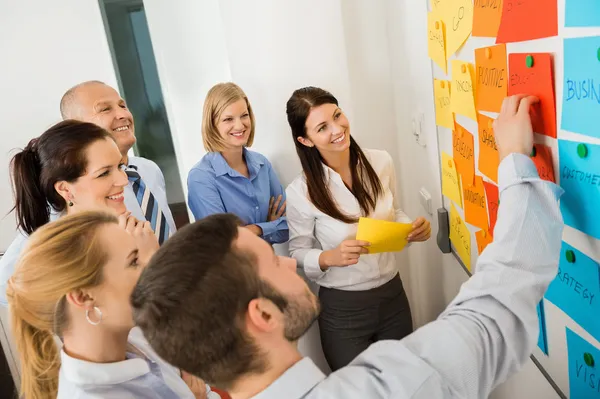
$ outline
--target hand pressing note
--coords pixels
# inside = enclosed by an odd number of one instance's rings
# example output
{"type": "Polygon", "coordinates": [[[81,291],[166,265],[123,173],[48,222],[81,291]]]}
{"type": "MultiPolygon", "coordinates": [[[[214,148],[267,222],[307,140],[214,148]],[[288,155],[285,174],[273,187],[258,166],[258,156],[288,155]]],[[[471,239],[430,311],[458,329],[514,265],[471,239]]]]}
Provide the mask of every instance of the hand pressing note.
{"type": "Polygon", "coordinates": [[[429,239],[431,235],[431,226],[429,221],[422,217],[419,217],[414,221],[413,226],[413,230],[409,233],[408,240],[410,242],[420,242],[425,241],[429,239]]]}

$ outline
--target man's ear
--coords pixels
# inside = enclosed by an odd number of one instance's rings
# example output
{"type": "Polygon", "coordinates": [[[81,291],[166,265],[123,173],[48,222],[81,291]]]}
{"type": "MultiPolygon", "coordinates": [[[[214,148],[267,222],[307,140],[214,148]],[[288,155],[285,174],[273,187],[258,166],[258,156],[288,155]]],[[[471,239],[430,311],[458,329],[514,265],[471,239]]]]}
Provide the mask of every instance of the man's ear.
{"type": "Polygon", "coordinates": [[[248,329],[259,332],[266,333],[273,331],[282,321],[282,313],[270,300],[263,298],[255,298],[248,303],[246,321],[248,325],[248,329]]]}

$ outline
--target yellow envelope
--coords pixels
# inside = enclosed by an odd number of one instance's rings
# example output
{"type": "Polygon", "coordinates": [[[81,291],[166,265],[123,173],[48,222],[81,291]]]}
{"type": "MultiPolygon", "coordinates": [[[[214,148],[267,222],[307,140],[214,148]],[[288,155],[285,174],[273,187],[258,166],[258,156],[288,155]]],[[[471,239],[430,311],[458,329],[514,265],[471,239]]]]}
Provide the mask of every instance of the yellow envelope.
{"type": "Polygon", "coordinates": [[[450,240],[455,247],[460,257],[470,272],[471,270],[471,235],[464,221],[456,209],[453,204],[451,204],[450,219],[450,240]]]}
{"type": "Polygon", "coordinates": [[[455,202],[462,209],[462,193],[460,187],[460,181],[453,158],[445,152],[442,152],[441,168],[442,172],[442,187],[443,195],[455,202]]]}
{"type": "Polygon", "coordinates": [[[445,30],[444,23],[441,19],[437,18],[437,14],[433,12],[428,12],[428,55],[442,70],[447,75],[447,63],[445,39],[445,30]]]}
{"type": "Polygon", "coordinates": [[[360,217],[358,224],[358,229],[356,239],[369,242],[371,245],[368,247],[369,253],[395,252],[399,252],[406,246],[408,242],[407,238],[409,233],[413,230],[412,224],[399,223],[360,217]]]}
{"type": "Polygon", "coordinates": [[[434,79],[434,91],[435,103],[436,121],[436,125],[452,129],[454,129],[454,117],[451,106],[450,86],[450,82],[446,80],[442,80],[434,79]]]}

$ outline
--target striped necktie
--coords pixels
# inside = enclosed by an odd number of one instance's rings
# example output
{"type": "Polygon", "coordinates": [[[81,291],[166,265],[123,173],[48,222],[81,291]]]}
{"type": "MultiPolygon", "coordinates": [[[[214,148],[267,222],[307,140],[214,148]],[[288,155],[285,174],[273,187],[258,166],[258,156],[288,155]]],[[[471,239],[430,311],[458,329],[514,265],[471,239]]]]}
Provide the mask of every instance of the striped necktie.
{"type": "Polygon", "coordinates": [[[132,184],[133,191],[144,215],[146,220],[150,222],[153,230],[158,238],[159,244],[161,244],[169,237],[170,229],[165,217],[156,199],[144,182],[139,174],[135,165],[129,165],[126,171],[129,180],[132,184]]]}

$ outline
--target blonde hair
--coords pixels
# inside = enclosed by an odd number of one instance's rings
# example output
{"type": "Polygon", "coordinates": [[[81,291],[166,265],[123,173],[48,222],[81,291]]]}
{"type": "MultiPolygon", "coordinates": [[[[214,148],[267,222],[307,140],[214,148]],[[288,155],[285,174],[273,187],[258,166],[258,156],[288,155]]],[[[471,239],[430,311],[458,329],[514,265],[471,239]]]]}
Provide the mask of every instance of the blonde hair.
{"type": "Polygon", "coordinates": [[[217,128],[217,123],[223,112],[228,106],[242,99],[246,102],[251,122],[251,127],[249,137],[246,146],[251,147],[253,142],[255,130],[255,120],[252,108],[246,95],[240,87],[233,83],[229,82],[227,83],[221,83],[214,86],[210,89],[206,97],[204,104],[202,124],[202,134],[204,146],[207,152],[219,152],[226,149],[226,145],[217,128]]]}
{"type": "Polygon", "coordinates": [[[98,235],[99,228],[109,223],[118,223],[115,216],[102,212],[83,212],[72,216],[66,216],[41,227],[32,234],[17,264],[13,275],[8,282],[7,295],[11,317],[11,326],[19,354],[22,370],[21,394],[28,399],[53,398],[57,396],[60,361],[59,351],[54,340],[54,334],[61,335],[68,322],[67,317],[66,295],[75,290],[95,286],[102,282],[102,269],[109,257],[98,235]]]}

